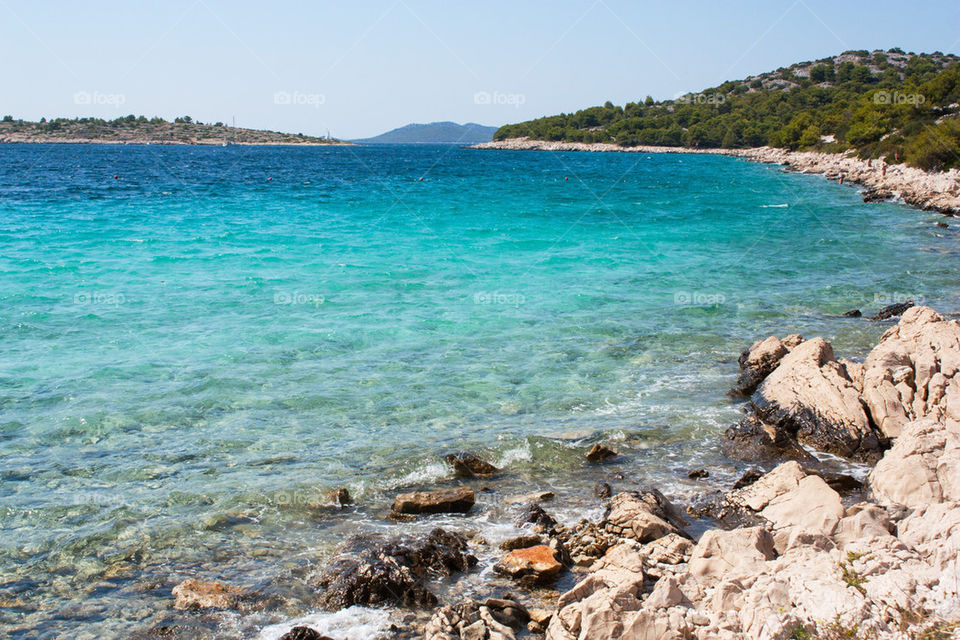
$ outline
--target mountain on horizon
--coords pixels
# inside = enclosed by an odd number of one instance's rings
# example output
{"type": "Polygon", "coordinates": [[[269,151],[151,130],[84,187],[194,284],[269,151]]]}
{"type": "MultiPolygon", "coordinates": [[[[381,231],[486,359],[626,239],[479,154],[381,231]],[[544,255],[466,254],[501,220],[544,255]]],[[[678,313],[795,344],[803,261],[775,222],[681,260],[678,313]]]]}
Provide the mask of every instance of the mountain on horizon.
{"type": "Polygon", "coordinates": [[[498,128],[491,126],[486,126],[475,123],[458,124],[453,122],[446,121],[423,124],[409,124],[370,138],[353,140],[357,143],[377,144],[460,144],[469,145],[490,142],[498,128]]]}

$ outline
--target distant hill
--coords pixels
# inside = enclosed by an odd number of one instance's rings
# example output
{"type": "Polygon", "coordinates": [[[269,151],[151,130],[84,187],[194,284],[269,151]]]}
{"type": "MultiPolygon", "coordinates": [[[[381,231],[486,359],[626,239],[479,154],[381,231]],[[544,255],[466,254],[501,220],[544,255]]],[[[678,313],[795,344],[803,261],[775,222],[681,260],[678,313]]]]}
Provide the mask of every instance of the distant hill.
{"type": "Polygon", "coordinates": [[[960,57],[944,53],[918,54],[892,49],[885,51],[848,51],[833,57],[801,63],[660,102],[651,98],[617,107],[610,102],[573,113],[551,116],[501,127],[493,137],[497,140],[520,138],[553,141],[611,143],[624,146],[653,145],[704,148],[746,148],[766,145],[783,148],[840,152],[855,149],[863,158],[885,158],[889,162],[903,161],[927,170],[960,167],[960,57]]]}
{"type": "Polygon", "coordinates": [[[469,123],[462,125],[452,122],[436,122],[427,124],[410,124],[374,137],[353,141],[358,143],[377,144],[399,143],[406,144],[462,144],[467,145],[488,142],[492,140],[497,127],[485,126],[474,123],[469,123]]]}
{"type": "Polygon", "coordinates": [[[249,145],[308,145],[349,144],[334,139],[306,136],[305,135],[231,127],[222,123],[208,124],[197,122],[187,115],[170,122],[156,117],[149,119],[144,116],[129,115],[112,120],[105,120],[97,118],[59,118],[34,122],[19,120],[7,115],[0,122],[0,143],[77,143],[122,144],[249,145]]]}

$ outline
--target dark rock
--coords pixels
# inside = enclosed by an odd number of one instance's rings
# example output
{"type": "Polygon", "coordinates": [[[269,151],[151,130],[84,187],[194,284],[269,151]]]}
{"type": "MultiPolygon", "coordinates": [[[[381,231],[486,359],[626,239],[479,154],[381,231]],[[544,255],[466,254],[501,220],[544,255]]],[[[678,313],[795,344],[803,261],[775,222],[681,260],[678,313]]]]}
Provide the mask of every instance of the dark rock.
{"type": "Polygon", "coordinates": [[[759,470],[751,469],[745,472],[733,485],[734,490],[740,489],[751,485],[761,478],[763,474],[759,470]]]}
{"type": "Polygon", "coordinates": [[[389,604],[413,607],[429,607],[437,604],[437,597],[423,585],[423,578],[450,575],[468,570],[477,564],[477,558],[470,553],[464,536],[437,528],[425,536],[415,537],[406,536],[387,539],[377,535],[356,535],[341,547],[338,554],[312,583],[325,591],[321,598],[322,605],[335,610],[355,605],[363,606],[389,604]]]}
{"type": "Polygon", "coordinates": [[[805,473],[818,475],[832,488],[837,492],[842,494],[861,490],[863,487],[863,482],[850,475],[841,473],[812,469],[804,469],[805,473]]]}
{"type": "MultiPolygon", "coordinates": [[[[689,515],[699,519],[707,518],[716,521],[723,529],[734,529],[743,527],[764,526],[768,524],[764,518],[749,510],[728,502],[726,494],[716,491],[698,497],[685,509],[689,515]]],[[[762,475],[757,473],[756,478],[752,478],[749,483],[742,486],[748,486],[762,475]]]]}
{"type": "Polygon", "coordinates": [[[517,549],[526,548],[543,544],[543,539],[538,535],[524,535],[511,538],[506,540],[499,545],[500,550],[511,551],[517,549]]]}
{"type": "Polygon", "coordinates": [[[947,223],[940,221],[939,220],[936,224],[937,227],[942,228],[948,228],[949,226],[947,223]]]}
{"type": "Polygon", "coordinates": [[[602,500],[608,499],[612,495],[612,491],[611,487],[608,483],[604,482],[598,482],[594,488],[594,493],[596,497],[602,500]]]}
{"type": "Polygon", "coordinates": [[[334,640],[328,636],[322,634],[312,628],[305,626],[296,626],[282,636],[281,636],[280,640],[334,640]]]}
{"type": "Polygon", "coordinates": [[[883,202],[890,199],[893,195],[891,192],[877,189],[868,189],[863,192],[863,202],[868,203],[883,202]]]}
{"type": "Polygon", "coordinates": [[[704,469],[695,469],[688,472],[687,476],[691,479],[700,479],[704,478],[709,477],[709,472],[704,469]]]}
{"type": "Polygon", "coordinates": [[[817,459],[806,451],[787,430],[774,428],[764,423],[754,415],[750,415],[725,431],[720,447],[725,455],[731,458],[748,462],[780,461],[791,459],[801,461],[802,464],[815,464],[817,459]]]}
{"type": "Polygon", "coordinates": [[[872,320],[883,320],[895,317],[901,316],[905,311],[914,306],[914,301],[910,300],[902,303],[898,303],[887,306],[883,308],[875,315],[870,318],[872,320]]]}
{"type": "Polygon", "coordinates": [[[842,316],[845,317],[857,318],[862,317],[862,312],[858,309],[853,309],[843,313],[842,316]]]}
{"type": "Polygon", "coordinates": [[[536,528],[547,532],[557,525],[557,521],[552,517],[541,507],[535,503],[530,503],[523,508],[521,512],[515,520],[516,527],[522,526],[525,524],[533,524],[536,528]]]}
{"type": "Polygon", "coordinates": [[[475,503],[475,494],[473,490],[467,487],[460,488],[428,492],[416,492],[397,495],[393,505],[393,512],[397,514],[424,514],[447,513],[467,513],[475,503]]]}
{"type": "Polygon", "coordinates": [[[449,454],[445,456],[445,461],[452,466],[455,472],[458,477],[488,477],[496,473],[499,469],[491,464],[468,452],[461,452],[453,454],[449,454]]]}
{"type": "Polygon", "coordinates": [[[524,606],[507,595],[503,598],[490,598],[481,603],[473,600],[464,601],[452,606],[445,606],[437,610],[427,624],[422,635],[427,640],[448,640],[455,638],[470,640],[477,640],[489,638],[499,638],[505,640],[508,636],[504,631],[503,627],[495,628],[497,624],[508,627],[515,633],[519,633],[530,619],[530,614],[524,606]]]}
{"type": "Polygon", "coordinates": [[[348,490],[344,488],[339,488],[329,492],[326,497],[329,504],[331,504],[342,507],[351,505],[353,502],[352,498],[348,490]]]}
{"type": "Polygon", "coordinates": [[[601,444],[594,444],[593,446],[586,455],[587,460],[594,463],[603,461],[608,458],[616,456],[617,452],[601,444]]]}

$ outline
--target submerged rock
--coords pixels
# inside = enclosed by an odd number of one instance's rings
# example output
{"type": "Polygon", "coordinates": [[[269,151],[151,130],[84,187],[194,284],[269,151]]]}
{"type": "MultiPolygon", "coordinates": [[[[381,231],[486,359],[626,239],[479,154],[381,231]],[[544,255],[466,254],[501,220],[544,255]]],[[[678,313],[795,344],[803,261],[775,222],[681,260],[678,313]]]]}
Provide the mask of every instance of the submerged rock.
{"type": "Polygon", "coordinates": [[[393,513],[398,514],[425,514],[448,513],[467,513],[475,503],[475,491],[467,487],[461,487],[456,489],[451,489],[428,492],[416,492],[401,494],[396,497],[393,506],[393,513]]]}
{"type": "Polygon", "coordinates": [[[218,582],[203,582],[193,579],[186,579],[173,588],[172,593],[175,598],[174,608],[179,609],[202,609],[206,608],[219,609],[228,609],[236,607],[241,597],[246,593],[244,589],[238,587],[226,585],[218,582]]]}
{"type": "Polygon", "coordinates": [[[853,309],[840,314],[844,317],[858,318],[862,317],[862,312],[858,309],[853,309]]]}
{"type": "Polygon", "coordinates": [[[329,491],[326,497],[326,503],[341,507],[349,506],[353,504],[353,500],[349,492],[346,488],[340,488],[329,491]]]}
{"type": "Polygon", "coordinates": [[[496,572],[510,577],[527,586],[532,586],[550,583],[563,571],[564,566],[557,558],[557,552],[552,548],[545,545],[538,545],[532,547],[514,550],[509,553],[493,567],[496,572]]]}
{"type": "Polygon", "coordinates": [[[524,506],[520,513],[514,521],[518,527],[528,524],[533,524],[535,529],[542,531],[550,531],[557,525],[557,521],[536,503],[531,503],[524,506]]]}
{"type": "Polygon", "coordinates": [[[590,462],[597,463],[617,455],[617,452],[599,443],[593,445],[586,455],[587,460],[590,462]]]}
{"type": "Polygon", "coordinates": [[[468,452],[461,452],[446,455],[444,460],[453,467],[455,474],[459,477],[488,477],[496,473],[499,469],[493,465],[468,452]]]}
{"type": "Polygon", "coordinates": [[[688,472],[686,476],[690,479],[701,479],[709,477],[709,472],[705,469],[696,469],[688,472]]]}
{"type": "Polygon", "coordinates": [[[422,584],[425,577],[444,576],[466,571],[476,565],[477,558],[470,553],[464,536],[437,528],[425,536],[415,537],[407,536],[388,539],[374,535],[356,536],[346,542],[332,562],[327,565],[313,583],[324,591],[321,600],[324,605],[335,610],[355,605],[367,606],[389,604],[413,607],[426,607],[436,605],[437,597],[422,584]]]}

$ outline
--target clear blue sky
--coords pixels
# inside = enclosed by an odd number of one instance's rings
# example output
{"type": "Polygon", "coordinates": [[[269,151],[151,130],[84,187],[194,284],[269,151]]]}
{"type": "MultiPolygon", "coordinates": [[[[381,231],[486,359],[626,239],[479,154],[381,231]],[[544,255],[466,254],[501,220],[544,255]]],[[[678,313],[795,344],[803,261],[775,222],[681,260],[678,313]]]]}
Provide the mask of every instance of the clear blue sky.
{"type": "Polygon", "coordinates": [[[351,138],[372,135],[406,123],[449,120],[497,125],[599,104],[607,100],[620,104],[652,95],[657,99],[846,50],[900,47],[907,51],[960,52],[960,2],[843,2],[839,0],[658,2],[607,0],[484,1],[422,0],[265,2],[190,0],[160,2],[0,0],[0,51],[4,60],[0,94],[0,112],[23,118],[88,115],[112,118],[130,113],[171,117],[187,114],[206,122],[237,120],[237,125],[351,138]]]}

